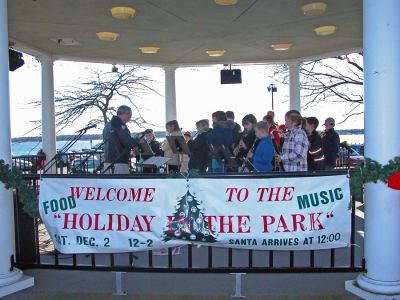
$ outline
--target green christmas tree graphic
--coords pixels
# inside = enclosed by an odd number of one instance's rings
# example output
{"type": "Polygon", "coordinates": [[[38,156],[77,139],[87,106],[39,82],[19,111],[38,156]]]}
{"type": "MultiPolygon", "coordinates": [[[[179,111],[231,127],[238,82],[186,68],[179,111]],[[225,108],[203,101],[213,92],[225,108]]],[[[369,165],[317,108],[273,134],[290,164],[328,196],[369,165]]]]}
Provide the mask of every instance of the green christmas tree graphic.
{"type": "Polygon", "coordinates": [[[185,195],[180,198],[178,196],[177,200],[179,200],[178,204],[175,206],[176,210],[172,218],[172,222],[168,224],[163,236],[163,241],[176,240],[182,240],[213,243],[216,242],[216,235],[212,228],[209,228],[209,224],[204,215],[204,208],[200,210],[200,202],[188,190],[185,195]]]}

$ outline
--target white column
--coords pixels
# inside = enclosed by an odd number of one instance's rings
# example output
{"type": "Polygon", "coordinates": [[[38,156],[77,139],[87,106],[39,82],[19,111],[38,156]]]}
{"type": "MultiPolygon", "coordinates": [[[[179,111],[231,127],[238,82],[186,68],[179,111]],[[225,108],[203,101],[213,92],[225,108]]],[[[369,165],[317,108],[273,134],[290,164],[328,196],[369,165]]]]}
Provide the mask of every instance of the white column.
{"type": "MultiPolygon", "coordinates": [[[[54,81],[53,60],[48,58],[40,58],[41,64],[42,86],[42,106],[41,104],[42,112],[42,148],[46,155],[46,159],[49,160],[56,154],[56,137],[55,114],[54,91],[54,81]]],[[[54,168],[48,172],[54,172],[54,168]]]]}
{"type": "MultiPolygon", "coordinates": [[[[400,136],[399,123],[400,103],[399,99],[400,91],[399,87],[400,69],[400,0],[364,0],[363,10],[364,36],[364,77],[365,111],[365,156],[385,164],[400,153],[400,136]]],[[[351,291],[365,298],[375,299],[380,295],[395,294],[384,299],[400,299],[400,191],[392,190],[382,183],[370,183],[366,185],[365,200],[365,233],[364,250],[366,262],[366,271],[357,278],[357,284],[352,286],[346,283],[346,287],[351,291]],[[360,294],[371,292],[374,294],[360,294]]]]}
{"type": "Polygon", "coordinates": [[[165,75],[165,94],[166,116],[166,122],[177,119],[176,98],[176,93],[175,72],[176,68],[171,66],[166,66],[164,67],[165,75]]]}
{"type": "MultiPolygon", "coordinates": [[[[21,271],[14,268],[11,272],[11,256],[15,254],[15,240],[13,196],[11,190],[6,190],[0,181],[0,297],[1,297],[29,286],[33,285],[33,279],[28,280],[32,283],[27,283],[27,278],[23,275],[21,271]]],[[[11,137],[10,104],[9,85],[8,40],[7,2],[8,0],[0,0],[0,108],[0,159],[4,160],[11,165],[11,137]]]]}
{"type": "Polygon", "coordinates": [[[300,66],[299,62],[290,62],[289,64],[288,62],[289,72],[289,82],[290,94],[289,92],[290,98],[290,110],[296,110],[301,111],[300,92],[300,81],[299,66],[300,66]]]}

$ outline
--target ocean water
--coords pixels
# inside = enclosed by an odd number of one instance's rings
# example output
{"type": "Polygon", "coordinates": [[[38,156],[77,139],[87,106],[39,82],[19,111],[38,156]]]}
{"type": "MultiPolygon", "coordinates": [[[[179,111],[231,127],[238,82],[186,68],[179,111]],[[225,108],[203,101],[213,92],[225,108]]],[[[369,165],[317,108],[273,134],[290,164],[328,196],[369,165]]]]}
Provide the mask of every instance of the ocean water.
{"type": "MultiPolygon", "coordinates": [[[[12,143],[12,150],[13,156],[30,155],[35,155],[42,146],[41,142],[20,142],[16,143],[12,143]]],[[[79,140],[71,149],[71,151],[81,151],[85,149],[90,149],[103,141],[99,140],[79,140]]],[[[350,144],[364,144],[364,135],[341,135],[340,137],[341,141],[346,141],[350,144]]],[[[57,141],[57,149],[61,149],[68,141],[57,141]]],[[[163,140],[162,138],[158,140],[163,140]]]]}
{"type": "MultiPolygon", "coordinates": [[[[35,155],[38,151],[38,150],[42,148],[42,143],[40,142],[19,142],[17,143],[13,142],[12,145],[12,152],[13,156],[30,155],[35,155]]],[[[100,140],[78,140],[73,146],[70,150],[71,151],[81,151],[85,149],[90,149],[95,146],[96,146],[96,144],[103,142],[100,140]]],[[[62,148],[68,141],[57,141],[56,145],[58,150],[62,148]]]]}

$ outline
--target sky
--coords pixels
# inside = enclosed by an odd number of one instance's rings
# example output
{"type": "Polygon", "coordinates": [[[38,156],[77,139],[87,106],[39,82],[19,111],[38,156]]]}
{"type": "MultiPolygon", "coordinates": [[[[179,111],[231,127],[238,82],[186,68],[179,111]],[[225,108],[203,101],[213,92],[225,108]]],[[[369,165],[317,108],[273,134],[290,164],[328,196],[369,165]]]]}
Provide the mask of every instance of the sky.
{"type": "MultiPolygon", "coordinates": [[[[206,118],[211,119],[212,112],[219,110],[231,110],[235,112],[237,122],[240,123],[244,115],[252,113],[260,120],[271,108],[271,95],[267,90],[267,86],[272,83],[276,84],[279,90],[274,95],[276,119],[279,123],[284,123],[284,114],[289,108],[289,87],[274,80],[271,76],[271,70],[273,66],[259,65],[233,66],[242,70],[242,84],[220,85],[220,71],[223,65],[177,68],[176,75],[177,119],[183,130],[195,130],[195,121],[206,118]]],[[[12,137],[29,136],[38,136],[40,132],[27,133],[34,127],[33,121],[40,120],[41,114],[41,106],[35,107],[31,102],[41,100],[41,72],[40,63],[28,55],[24,55],[25,65],[10,74],[10,86],[12,133],[12,137]]],[[[152,125],[146,125],[156,130],[164,130],[165,118],[164,89],[164,71],[160,68],[148,68],[145,73],[154,80],[153,87],[160,95],[149,93],[135,100],[145,120],[152,125]]],[[[54,65],[54,74],[55,90],[59,91],[78,84],[90,76],[90,69],[97,69],[108,73],[112,66],[108,64],[99,64],[79,62],[56,61],[54,65]]],[[[349,104],[343,103],[320,103],[315,106],[302,111],[303,116],[317,116],[321,123],[326,117],[333,117],[338,121],[343,120],[346,113],[350,108],[349,104]]],[[[90,117],[95,117],[93,112],[58,133],[60,134],[73,134],[78,130],[84,127],[90,117]]],[[[345,123],[337,125],[337,129],[344,129],[363,128],[363,115],[349,119],[345,123]]],[[[131,131],[141,131],[142,129],[130,124],[131,131]]],[[[90,134],[101,133],[100,129],[91,129],[90,134]]]]}

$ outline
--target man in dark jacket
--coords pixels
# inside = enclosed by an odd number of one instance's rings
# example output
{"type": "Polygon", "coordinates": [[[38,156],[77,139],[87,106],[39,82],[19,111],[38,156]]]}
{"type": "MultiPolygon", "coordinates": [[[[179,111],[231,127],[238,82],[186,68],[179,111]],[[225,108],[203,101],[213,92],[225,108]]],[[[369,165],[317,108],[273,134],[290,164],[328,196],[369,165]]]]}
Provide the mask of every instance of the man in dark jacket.
{"type": "Polygon", "coordinates": [[[112,173],[112,167],[114,170],[113,174],[129,174],[129,166],[130,150],[139,145],[138,139],[133,139],[126,124],[131,120],[132,112],[130,107],[123,105],[117,109],[117,116],[113,116],[110,122],[106,124],[103,131],[104,149],[104,170],[108,168],[108,173],[112,173]],[[110,169],[109,166],[113,164],[114,164],[110,169]]]}
{"type": "Polygon", "coordinates": [[[327,118],[324,124],[325,128],[325,132],[323,133],[322,144],[325,161],[324,159],[325,170],[332,170],[335,168],[340,146],[340,139],[337,133],[334,128],[335,124],[335,120],[332,118],[327,118]]]}

